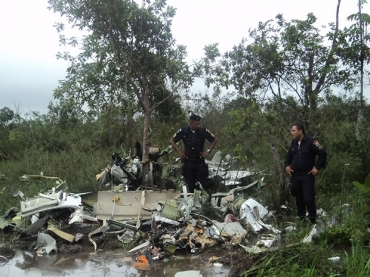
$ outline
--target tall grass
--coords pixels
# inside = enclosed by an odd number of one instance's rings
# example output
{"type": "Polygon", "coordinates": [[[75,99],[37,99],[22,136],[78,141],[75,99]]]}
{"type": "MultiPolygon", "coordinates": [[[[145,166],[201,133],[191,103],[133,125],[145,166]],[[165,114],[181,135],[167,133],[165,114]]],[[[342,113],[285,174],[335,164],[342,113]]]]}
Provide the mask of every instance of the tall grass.
{"type": "Polygon", "coordinates": [[[0,171],[4,176],[0,181],[0,203],[1,201],[0,212],[3,213],[11,207],[18,207],[21,199],[17,196],[13,195],[20,190],[26,197],[30,198],[35,196],[40,192],[45,192],[56,186],[55,181],[42,179],[28,182],[22,181],[19,178],[24,175],[38,175],[42,173],[44,176],[57,177],[66,182],[66,187],[62,187],[73,193],[97,190],[95,175],[101,172],[104,167],[111,161],[111,155],[114,151],[106,150],[102,150],[91,152],[82,152],[77,149],[73,149],[70,151],[61,151],[57,153],[40,152],[31,150],[26,151],[23,158],[19,160],[2,162],[0,164],[0,171]]]}
{"type": "MultiPolygon", "coordinates": [[[[357,190],[347,185],[345,191],[332,196],[329,198],[322,194],[317,197],[318,208],[322,208],[325,212],[325,216],[322,216],[317,226],[318,235],[314,237],[311,243],[302,243],[302,239],[308,234],[312,227],[310,223],[297,226],[296,232],[289,232],[282,235],[284,241],[279,249],[245,257],[245,268],[240,276],[276,277],[277,276],[295,277],[308,276],[345,276],[349,277],[370,276],[370,231],[364,222],[363,217],[364,212],[369,210],[369,204],[361,195],[357,190]],[[335,263],[328,258],[337,256],[341,259],[335,263]]],[[[243,262],[239,261],[239,268],[243,262]]],[[[237,274],[231,276],[237,276],[237,274]]]]}

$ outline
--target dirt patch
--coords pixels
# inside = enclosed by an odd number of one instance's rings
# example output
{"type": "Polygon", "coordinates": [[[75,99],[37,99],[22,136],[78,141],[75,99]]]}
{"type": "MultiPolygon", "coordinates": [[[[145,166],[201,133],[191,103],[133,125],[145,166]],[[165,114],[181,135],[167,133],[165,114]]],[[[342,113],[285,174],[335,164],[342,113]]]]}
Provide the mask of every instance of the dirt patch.
{"type": "Polygon", "coordinates": [[[0,256],[2,256],[1,259],[5,259],[4,258],[8,260],[12,259],[15,255],[15,250],[12,248],[11,248],[8,246],[1,244],[0,245],[0,256]]]}
{"type": "MultiPolygon", "coordinates": [[[[229,277],[244,276],[244,272],[256,266],[256,265],[261,258],[263,254],[249,255],[243,250],[243,252],[227,253],[222,257],[218,261],[228,268],[230,268],[229,277]]],[[[248,276],[252,277],[255,276],[253,273],[249,273],[248,276]]]]}
{"type": "MultiPolygon", "coordinates": [[[[30,251],[34,251],[36,244],[37,240],[37,236],[23,237],[22,239],[19,233],[8,233],[2,235],[2,241],[7,243],[0,244],[1,250],[7,253],[7,249],[14,250],[30,251]]],[[[57,247],[59,253],[68,253],[89,252],[94,251],[94,246],[92,242],[87,238],[87,235],[77,242],[69,242],[61,238],[52,232],[45,232],[55,239],[57,247]]],[[[117,243],[117,239],[109,238],[105,236],[95,237],[91,238],[96,244],[98,249],[101,250],[107,249],[112,250],[122,248],[122,244],[117,243]]],[[[1,255],[5,256],[2,252],[0,252],[0,256],[1,255]]]]}
{"type": "Polygon", "coordinates": [[[58,252],[61,253],[77,253],[85,251],[82,245],[69,245],[63,244],[58,248],[58,252]]]}
{"type": "Polygon", "coordinates": [[[202,262],[207,263],[220,263],[223,267],[230,268],[229,275],[227,276],[242,276],[242,274],[245,270],[253,267],[258,259],[259,259],[259,255],[250,256],[243,250],[228,250],[224,248],[217,247],[213,247],[204,251],[200,253],[200,258],[202,262]]]}

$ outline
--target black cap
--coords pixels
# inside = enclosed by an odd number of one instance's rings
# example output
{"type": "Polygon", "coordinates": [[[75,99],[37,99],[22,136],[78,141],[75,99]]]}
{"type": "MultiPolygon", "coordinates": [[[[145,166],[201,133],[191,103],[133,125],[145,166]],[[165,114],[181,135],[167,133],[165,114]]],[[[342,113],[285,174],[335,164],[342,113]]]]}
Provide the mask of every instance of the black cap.
{"type": "Polygon", "coordinates": [[[190,116],[190,120],[200,121],[201,119],[201,117],[197,115],[193,114],[190,116]]]}

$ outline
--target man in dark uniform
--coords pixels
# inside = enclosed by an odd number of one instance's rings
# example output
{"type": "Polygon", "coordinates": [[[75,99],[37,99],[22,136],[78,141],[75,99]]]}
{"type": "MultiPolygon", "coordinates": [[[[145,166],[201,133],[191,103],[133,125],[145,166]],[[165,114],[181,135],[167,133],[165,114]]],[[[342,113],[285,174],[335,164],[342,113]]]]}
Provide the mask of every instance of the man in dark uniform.
{"type": "Polygon", "coordinates": [[[206,165],[205,160],[216,145],[217,139],[208,129],[201,127],[201,117],[192,113],[189,119],[189,126],[182,128],[176,133],[173,136],[170,140],[170,144],[176,149],[183,163],[183,176],[188,186],[188,189],[190,193],[194,192],[196,182],[199,181],[204,188],[206,184],[206,179],[208,176],[208,166],[206,165]],[[179,140],[182,140],[186,149],[183,152],[177,144],[179,140]],[[206,139],[210,142],[209,148],[204,152],[204,144],[206,139]]]}
{"type": "Polygon", "coordinates": [[[314,186],[315,178],[319,170],[325,167],[327,155],[326,152],[317,140],[311,137],[305,135],[305,130],[303,124],[297,123],[291,126],[291,133],[293,140],[289,148],[285,161],[285,172],[291,176],[291,189],[292,195],[296,197],[296,203],[298,216],[303,221],[305,218],[307,208],[309,218],[312,223],[316,223],[316,215],[315,192],[314,186]],[[318,157],[316,162],[316,156],[318,157]]]}

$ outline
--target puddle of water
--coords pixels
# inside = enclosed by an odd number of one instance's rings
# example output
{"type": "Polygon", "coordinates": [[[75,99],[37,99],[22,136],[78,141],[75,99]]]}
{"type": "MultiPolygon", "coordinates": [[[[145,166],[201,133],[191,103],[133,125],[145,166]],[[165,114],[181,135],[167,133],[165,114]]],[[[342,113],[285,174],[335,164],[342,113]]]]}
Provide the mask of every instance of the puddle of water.
{"type": "Polygon", "coordinates": [[[123,252],[119,253],[115,252],[110,253],[106,252],[96,253],[74,253],[69,255],[63,254],[52,254],[44,256],[38,256],[31,252],[17,252],[16,256],[6,264],[0,267],[0,277],[25,276],[29,277],[44,276],[59,276],[98,277],[102,276],[111,277],[116,276],[145,277],[174,276],[179,272],[191,270],[199,271],[203,277],[227,277],[230,270],[224,267],[219,267],[203,261],[196,255],[173,256],[169,259],[165,259],[152,262],[149,269],[145,271],[136,269],[132,266],[134,261],[123,252]]]}

